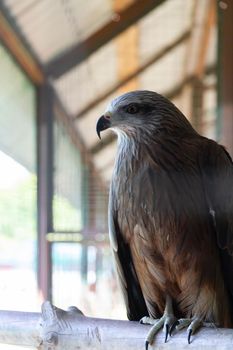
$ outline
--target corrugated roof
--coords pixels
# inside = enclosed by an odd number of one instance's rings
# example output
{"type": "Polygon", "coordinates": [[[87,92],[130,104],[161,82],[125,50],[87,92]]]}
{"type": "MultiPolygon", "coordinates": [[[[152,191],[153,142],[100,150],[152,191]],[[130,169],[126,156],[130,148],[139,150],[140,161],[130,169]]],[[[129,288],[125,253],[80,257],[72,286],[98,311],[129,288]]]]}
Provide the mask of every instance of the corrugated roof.
{"type": "Polygon", "coordinates": [[[111,6],[111,1],[107,0],[85,0],[87,1],[79,0],[23,0],[19,1],[11,0],[4,0],[4,3],[9,10],[11,14],[15,19],[22,32],[31,46],[38,56],[42,63],[47,62],[82,40],[110,19],[113,14],[111,6]]]}

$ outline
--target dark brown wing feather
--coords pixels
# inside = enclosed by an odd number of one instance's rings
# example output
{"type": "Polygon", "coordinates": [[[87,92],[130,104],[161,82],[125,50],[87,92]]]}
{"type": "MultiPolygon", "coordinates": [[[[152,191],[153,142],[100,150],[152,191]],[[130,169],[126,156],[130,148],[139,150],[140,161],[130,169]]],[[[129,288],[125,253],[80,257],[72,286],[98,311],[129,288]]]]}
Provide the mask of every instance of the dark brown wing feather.
{"type": "Polygon", "coordinates": [[[212,217],[213,223],[216,233],[222,264],[222,269],[226,286],[228,287],[232,305],[233,307],[233,164],[231,158],[224,148],[209,140],[205,145],[205,148],[202,155],[202,162],[201,166],[203,177],[203,186],[206,194],[206,198],[210,209],[210,214],[212,217]]]}
{"type": "Polygon", "coordinates": [[[138,321],[143,317],[148,315],[148,313],[144,298],[141,289],[135,270],[129,246],[125,241],[120,231],[119,226],[116,219],[117,215],[113,208],[112,201],[113,201],[111,192],[110,190],[109,209],[109,226],[110,242],[113,250],[115,261],[116,269],[120,285],[123,295],[127,311],[127,316],[129,320],[133,320],[138,321]]]}

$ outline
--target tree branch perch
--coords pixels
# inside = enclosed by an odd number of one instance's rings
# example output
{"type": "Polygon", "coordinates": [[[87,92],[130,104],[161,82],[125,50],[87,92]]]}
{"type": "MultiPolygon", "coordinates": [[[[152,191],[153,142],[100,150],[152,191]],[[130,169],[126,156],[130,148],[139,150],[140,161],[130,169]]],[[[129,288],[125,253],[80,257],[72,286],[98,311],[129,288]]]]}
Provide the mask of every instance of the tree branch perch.
{"type": "MultiPolygon", "coordinates": [[[[118,349],[131,350],[143,350],[145,338],[150,326],[141,325],[137,322],[122,321],[101,319],[86,317],[76,307],[71,307],[66,311],[57,308],[53,306],[49,302],[45,302],[42,306],[42,313],[32,313],[9,311],[0,311],[0,343],[20,345],[32,347],[42,350],[66,350],[83,349],[114,350],[118,349]]],[[[181,350],[186,349],[194,350],[201,349],[222,350],[231,349],[233,346],[233,329],[202,328],[192,339],[192,343],[188,346],[186,330],[174,334],[164,345],[164,334],[161,332],[156,336],[155,343],[149,348],[159,350],[164,349],[168,350],[173,349],[181,350]]]]}

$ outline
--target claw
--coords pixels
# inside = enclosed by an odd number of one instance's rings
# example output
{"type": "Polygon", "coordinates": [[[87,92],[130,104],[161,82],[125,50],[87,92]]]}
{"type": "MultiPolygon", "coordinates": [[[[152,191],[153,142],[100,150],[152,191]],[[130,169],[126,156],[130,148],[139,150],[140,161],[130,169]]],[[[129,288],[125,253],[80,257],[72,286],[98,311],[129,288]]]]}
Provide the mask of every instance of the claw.
{"type": "Polygon", "coordinates": [[[150,317],[144,317],[141,319],[144,323],[153,325],[150,329],[146,337],[145,345],[145,349],[148,350],[148,346],[153,343],[155,336],[159,331],[162,327],[165,333],[165,337],[164,339],[166,344],[168,337],[170,328],[176,320],[173,312],[172,303],[172,299],[168,296],[166,296],[166,300],[164,314],[158,319],[153,319],[150,317]]]}
{"type": "Polygon", "coordinates": [[[169,332],[170,338],[172,335],[172,334],[174,331],[177,325],[179,325],[179,321],[177,319],[172,325],[169,332]]]}
{"type": "Polygon", "coordinates": [[[166,344],[168,336],[169,332],[169,326],[167,323],[165,326],[166,329],[165,334],[165,341],[164,341],[166,344]]]}
{"type": "Polygon", "coordinates": [[[188,333],[188,344],[192,343],[191,342],[191,336],[193,332],[193,331],[191,328],[188,333]]]}

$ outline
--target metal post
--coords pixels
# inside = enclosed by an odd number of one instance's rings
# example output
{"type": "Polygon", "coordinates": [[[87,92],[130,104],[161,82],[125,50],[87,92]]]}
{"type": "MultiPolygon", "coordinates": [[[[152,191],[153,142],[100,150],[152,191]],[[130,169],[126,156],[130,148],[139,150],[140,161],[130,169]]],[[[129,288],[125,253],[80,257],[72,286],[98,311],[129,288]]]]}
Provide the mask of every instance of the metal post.
{"type": "Polygon", "coordinates": [[[52,288],[51,247],[51,243],[47,241],[46,236],[48,232],[52,232],[53,225],[52,220],[52,209],[53,187],[53,99],[54,95],[52,87],[47,83],[38,88],[38,135],[37,139],[38,159],[38,285],[44,299],[51,300],[52,288]]]}
{"type": "Polygon", "coordinates": [[[81,264],[80,268],[81,272],[82,281],[85,285],[87,283],[88,267],[88,246],[83,244],[81,249],[81,264]]]}

